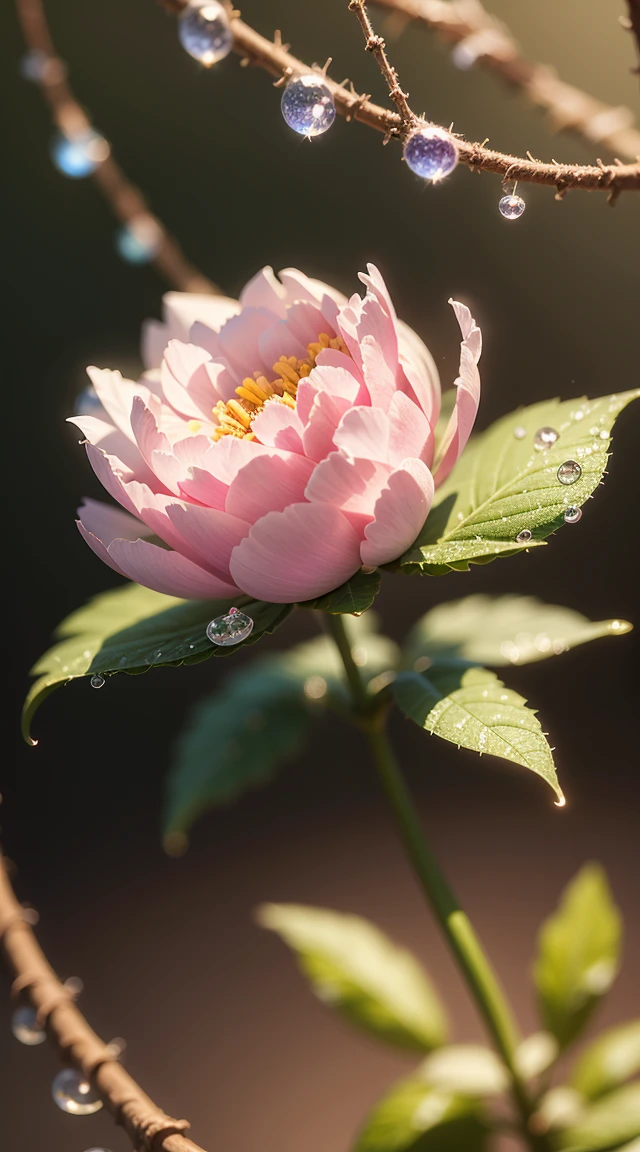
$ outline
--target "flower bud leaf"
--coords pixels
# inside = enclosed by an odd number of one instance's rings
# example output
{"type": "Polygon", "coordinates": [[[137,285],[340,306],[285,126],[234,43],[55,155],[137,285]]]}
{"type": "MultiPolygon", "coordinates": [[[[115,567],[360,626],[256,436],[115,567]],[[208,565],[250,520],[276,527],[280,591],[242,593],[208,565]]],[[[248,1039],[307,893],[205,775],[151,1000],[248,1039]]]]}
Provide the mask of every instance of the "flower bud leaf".
{"type": "Polygon", "coordinates": [[[391,1090],[372,1110],[356,1140],[353,1152],[457,1152],[463,1148],[466,1152],[481,1152],[486,1148],[489,1131],[478,1100],[431,1086],[419,1073],[398,1082],[391,1090]]]}
{"type": "Polygon", "coordinates": [[[624,1148],[635,1149],[640,1137],[640,1083],[634,1083],[621,1088],[592,1103],[583,1113],[578,1121],[558,1134],[556,1146],[564,1152],[602,1152],[606,1149],[616,1149],[620,1152],[624,1152],[624,1148]]]}
{"type": "Polygon", "coordinates": [[[603,869],[598,864],[588,864],[583,867],[565,890],[557,910],[542,926],[539,936],[537,957],[534,968],[534,979],[538,994],[539,1007],[544,1027],[555,1036],[561,1047],[565,1047],[579,1035],[599,1002],[611,986],[617,973],[622,929],[620,912],[614,903],[603,869]]]}
{"type": "Polygon", "coordinates": [[[412,953],[394,943],[376,927],[364,919],[331,910],[297,905],[265,904],[258,910],[257,917],[260,924],[278,934],[293,950],[316,995],[348,1020],[385,1041],[413,1051],[427,1052],[443,1043],[446,1037],[447,1027],[443,1009],[427,975],[412,953]]]}
{"type": "Polygon", "coordinates": [[[602,1034],[582,1053],[571,1074],[571,1084],[579,1091],[589,1098],[596,1098],[610,1091],[632,1076],[640,1071],[640,1018],[613,1028],[602,1034]]]}

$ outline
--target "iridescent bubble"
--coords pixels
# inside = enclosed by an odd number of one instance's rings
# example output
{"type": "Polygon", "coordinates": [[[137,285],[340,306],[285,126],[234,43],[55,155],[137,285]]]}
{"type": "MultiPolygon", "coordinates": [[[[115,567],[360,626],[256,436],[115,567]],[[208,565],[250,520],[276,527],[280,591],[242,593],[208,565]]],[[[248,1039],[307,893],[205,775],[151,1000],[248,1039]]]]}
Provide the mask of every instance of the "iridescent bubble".
{"type": "Polygon", "coordinates": [[[14,1010],[11,1021],[11,1027],[14,1037],[24,1045],[33,1046],[43,1043],[46,1039],[46,1033],[38,1023],[36,1010],[31,1005],[23,1005],[14,1010]]]}
{"type": "Polygon", "coordinates": [[[109,155],[110,149],[107,140],[91,128],[68,136],[59,132],[52,141],[50,152],[54,164],[61,173],[72,178],[83,178],[92,174],[109,155]]]}
{"type": "Polygon", "coordinates": [[[522,197],[511,194],[503,196],[499,201],[498,208],[500,213],[505,219],[512,220],[517,219],[524,213],[526,206],[525,202],[522,197]]]}
{"type": "Polygon", "coordinates": [[[214,619],[207,625],[206,634],[212,643],[218,646],[231,646],[239,643],[248,637],[254,628],[254,621],[236,608],[231,608],[228,613],[214,619]]]}
{"type": "Polygon", "coordinates": [[[163,236],[162,228],[153,217],[142,215],[133,219],[121,228],[116,237],[116,248],[118,253],[125,262],[136,265],[144,265],[153,260],[159,251],[163,236]]]}
{"type": "Polygon", "coordinates": [[[564,485],[570,485],[579,480],[582,474],[582,469],[579,463],[573,460],[569,460],[561,464],[557,472],[557,479],[564,485]]]}
{"type": "Polygon", "coordinates": [[[583,515],[581,507],[576,506],[569,506],[564,513],[564,519],[567,524],[574,524],[579,522],[583,515]]]}
{"type": "Polygon", "coordinates": [[[178,35],[183,48],[196,60],[209,67],[228,55],[233,45],[233,36],[226,11],[218,0],[190,0],[178,19],[178,35]]]}
{"type": "Polygon", "coordinates": [[[322,134],[330,128],[335,120],[336,110],[331,92],[321,75],[312,73],[295,77],[288,83],[283,92],[281,102],[281,109],[284,120],[296,133],[308,137],[314,137],[322,134]]]}
{"type": "Polygon", "coordinates": [[[529,542],[532,538],[532,534],[531,530],[524,528],[526,529],[521,530],[516,537],[516,541],[519,543],[525,543],[529,542]]]}
{"type": "Polygon", "coordinates": [[[559,434],[553,427],[545,426],[537,430],[534,435],[534,447],[538,450],[545,450],[553,446],[559,438],[559,434]]]}
{"type": "Polygon", "coordinates": [[[45,52],[38,50],[31,50],[24,55],[20,61],[19,68],[20,76],[27,81],[35,83],[41,83],[46,77],[50,56],[45,52]]]}
{"type": "Polygon", "coordinates": [[[448,175],[458,164],[458,147],[453,137],[441,127],[431,125],[417,130],[408,137],[404,147],[404,158],[409,168],[420,177],[436,182],[448,175]]]}
{"type": "Polygon", "coordinates": [[[514,437],[519,440],[526,438],[526,429],[522,426],[516,426],[513,431],[514,437]]]}
{"type": "Polygon", "coordinates": [[[93,385],[89,383],[77,396],[74,405],[74,415],[98,415],[102,409],[102,405],[93,385]]]}
{"type": "Polygon", "coordinates": [[[57,1074],[52,1083],[52,1094],[54,1101],[60,1109],[68,1113],[78,1115],[88,1115],[98,1111],[103,1107],[102,1100],[82,1073],[70,1068],[65,1068],[57,1074]]]}
{"type": "Polygon", "coordinates": [[[106,682],[104,677],[100,674],[96,674],[91,677],[90,686],[95,689],[99,689],[103,687],[106,682]]]}

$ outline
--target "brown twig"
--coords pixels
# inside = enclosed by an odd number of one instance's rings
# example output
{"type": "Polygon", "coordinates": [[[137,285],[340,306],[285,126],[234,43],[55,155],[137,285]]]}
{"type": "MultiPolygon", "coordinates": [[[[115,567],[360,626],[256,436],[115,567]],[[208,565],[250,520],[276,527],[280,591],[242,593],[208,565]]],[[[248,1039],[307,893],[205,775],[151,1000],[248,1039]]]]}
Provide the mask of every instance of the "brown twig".
{"type": "MultiPolygon", "coordinates": [[[[640,155],[640,131],[634,126],[634,113],[625,106],[614,107],[598,100],[577,87],[564,83],[552,68],[527,60],[520,52],[516,41],[503,23],[485,10],[479,0],[403,0],[369,0],[373,4],[406,21],[415,21],[427,28],[435,31],[451,44],[468,44],[470,64],[476,62],[522,92],[532,103],[548,112],[554,129],[558,131],[570,131],[592,145],[605,147],[613,154],[635,162],[640,155]]],[[[628,0],[630,8],[636,7],[637,34],[640,40],[640,0],[628,0]]]]}
{"type": "Polygon", "coordinates": [[[627,0],[628,14],[628,27],[635,39],[638,58],[638,65],[635,70],[638,75],[640,75],[640,0],[627,0]]]}
{"type": "MultiPolygon", "coordinates": [[[[141,218],[158,231],[159,247],[151,263],[170,285],[181,291],[215,294],[220,294],[221,290],[186,259],[178,243],[151,211],[143,195],[128,179],[110,153],[101,162],[91,176],[118,219],[127,226],[141,218]]],[[[25,41],[30,51],[40,54],[44,62],[38,83],[51,109],[53,120],[61,132],[70,136],[91,129],[91,124],[87,115],[76,99],[67,78],[64,62],[57,56],[41,0],[16,0],[17,10],[25,41]]]]}
{"type": "Polygon", "coordinates": [[[366,49],[371,52],[378,65],[380,71],[386,81],[390,97],[396,105],[404,129],[409,129],[414,126],[417,120],[408,103],[408,94],[402,90],[396,70],[390,65],[386,53],[386,47],[384,39],[375,33],[367,12],[364,0],[350,0],[348,8],[354,12],[360,24],[365,40],[366,49]]]}
{"type": "MultiPolygon", "coordinates": [[[[607,191],[611,201],[623,191],[640,189],[640,163],[605,165],[601,162],[594,165],[566,165],[555,162],[549,163],[514,156],[491,150],[479,143],[473,143],[457,138],[459,160],[474,171],[492,171],[504,180],[555,186],[560,196],[570,190],[607,191]]],[[[243,61],[262,68],[276,78],[288,80],[293,76],[311,71],[310,67],[286,51],[281,44],[266,39],[234,14],[231,23],[234,37],[233,50],[243,61]]],[[[356,120],[378,130],[387,138],[391,136],[403,137],[406,132],[401,114],[372,103],[368,98],[347,89],[326,76],[325,80],[331,92],[338,112],[348,120],[356,120]]],[[[186,0],[158,0],[170,13],[179,14],[186,5],[186,0]]],[[[413,124],[417,118],[411,112],[413,124]]]]}
{"type": "Polygon", "coordinates": [[[59,980],[40,947],[11,886],[3,858],[0,852],[0,947],[14,979],[13,992],[28,1001],[38,1013],[38,1019],[66,1064],[75,1068],[90,1082],[117,1123],[124,1127],[137,1152],[205,1152],[183,1134],[189,1123],[170,1117],[158,1108],[120,1064],[112,1049],[97,1036],[73,1002],[70,992],[59,980]]]}

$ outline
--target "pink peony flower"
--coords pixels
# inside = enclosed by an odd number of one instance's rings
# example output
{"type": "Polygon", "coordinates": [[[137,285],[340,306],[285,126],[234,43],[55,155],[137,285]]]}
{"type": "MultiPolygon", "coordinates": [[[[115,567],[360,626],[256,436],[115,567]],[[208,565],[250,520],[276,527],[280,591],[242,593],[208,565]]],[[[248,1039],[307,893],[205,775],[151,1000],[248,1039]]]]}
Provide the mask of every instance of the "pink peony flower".
{"type": "Polygon", "coordinates": [[[432,357],[418,336],[397,318],[381,274],[371,264],[361,278],[367,294],[349,298],[291,268],[276,275],[264,268],[245,286],[239,302],[219,297],[169,293],[165,298],[165,323],[149,321],[142,336],[146,372],[137,384],[108,369],[88,368],[102,411],[72,418],[86,438],[90,463],[102,484],[123,510],[87,499],[80,510],[78,528],[93,551],[117,572],[156,591],[186,598],[232,598],[242,593],[271,602],[296,602],[315,598],[341,585],[363,565],[373,567],[395,560],[416,540],[429,511],[435,489],[451,470],[471,432],[479,403],[481,334],[466,306],[451,300],[463,336],[455,409],[436,451],[434,431],[440,408],[440,383],[432,357]]]}

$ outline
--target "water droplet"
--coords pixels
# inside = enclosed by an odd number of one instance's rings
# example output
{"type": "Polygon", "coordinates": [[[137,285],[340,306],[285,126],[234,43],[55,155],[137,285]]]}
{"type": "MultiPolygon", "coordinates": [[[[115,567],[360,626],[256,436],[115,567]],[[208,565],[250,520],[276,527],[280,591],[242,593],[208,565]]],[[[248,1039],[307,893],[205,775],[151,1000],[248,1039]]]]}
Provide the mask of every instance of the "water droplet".
{"type": "Polygon", "coordinates": [[[573,419],[577,421],[579,421],[583,419],[585,414],[583,410],[579,409],[573,413],[573,419]]]}
{"type": "Polygon", "coordinates": [[[52,1094],[54,1101],[62,1111],[77,1115],[88,1115],[96,1112],[102,1108],[102,1101],[91,1085],[86,1079],[82,1073],[70,1068],[65,1068],[57,1074],[53,1081],[52,1088],[52,1094]]]}
{"type": "Polygon", "coordinates": [[[610,622],[609,627],[610,632],[615,633],[627,633],[632,629],[632,625],[626,621],[618,619],[615,619],[610,622]]]}
{"type": "Polygon", "coordinates": [[[582,474],[582,469],[579,463],[573,460],[569,460],[561,464],[557,472],[557,479],[564,485],[569,485],[574,483],[579,480],[582,474]]]}
{"type": "Polygon", "coordinates": [[[582,508],[575,506],[569,506],[564,513],[564,519],[566,523],[571,524],[577,523],[582,517],[582,508]]]}
{"type": "Polygon", "coordinates": [[[505,219],[512,220],[517,219],[524,213],[526,206],[525,202],[522,197],[511,194],[503,196],[499,201],[498,208],[500,213],[505,219]]]}
{"type": "Polygon", "coordinates": [[[524,528],[526,529],[521,530],[516,537],[516,541],[519,543],[524,543],[529,542],[532,538],[532,534],[531,530],[524,528]]]}
{"type": "Polygon", "coordinates": [[[71,976],[64,980],[64,987],[70,996],[75,1000],[81,995],[84,988],[84,984],[81,978],[76,976],[71,976]]]}
{"type": "Polygon", "coordinates": [[[519,440],[526,438],[526,429],[522,426],[516,426],[513,431],[514,437],[519,440]]]}
{"type": "Polygon", "coordinates": [[[602,429],[599,434],[599,438],[602,440],[608,440],[609,438],[609,433],[606,429],[602,429]]]}
{"type": "Polygon", "coordinates": [[[448,175],[458,164],[458,148],[452,136],[441,127],[432,125],[417,130],[410,135],[404,146],[404,158],[411,171],[423,178],[436,182],[448,175]]]}
{"type": "Polygon", "coordinates": [[[160,225],[151,216],[141,215],[134,218],[117,233],[115,242],[117,252],[125,262],[135,265],[143,265],[152,261],[159,251],[163,237],[163,231],[160,225]]]}
{"type": "Polygon", "coordinates": [[[217,646],[229,646],[239,643],[248,637],[254,628],[254,621],[236,608],[231,608],[227,614],[214,619],[207,625],[206,634],[210,641],[217,646]]]}
{"type": "Polygon", "coordinates": [[[29,1005],[23,1005],[14,1010],[11,1021],[11,1027],[14,1037],[24,1045],[33,1046],[43,1043],[46,1039],[46,1032],[38,1025],[36,1009],[29,1005]]]}
{"type": "Polygon", "coordinates": [[[108,156],[110,151],[109,143],[98,133],[91,128],[71,135],[57,134],[52,141],[50,152],[53,163],[60,172],[71,178],[83,178],[91,175],[108,156]]]}
{"type": "Polygon", "coordinates": [[[310,138],[323,134],[331,127],[335,119],[336,111],[331,91],[320,74],[310,73],[300,76],[296,76],[288,83],[283,92],[281,102],[281,113],[288,126],[298,134],[310,138]]]}
{"type": "Polygon", "coordinates": [[[545,426],[537,430],[534,436],[534,447],[538,450],[545,450],[553,446],[559,438],[559,433],[552,427],[545,426]]]}
{"type": "Polygon", "coordinates": [[[91,677],[90,684],[92,688],[97,689],[102,688],[105,684],[105,679],[101,674],[96,674],[91,677]]]}
{"type": "Polygon", "coordinates": [[[178,19],[178,35],[183,48],[196,60],[209,67],[228,55],[233,45],[233,36],[226,11],[218,0],[190,0],[178,19]]]}

